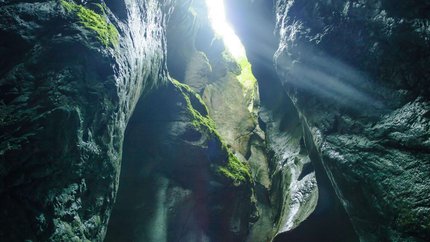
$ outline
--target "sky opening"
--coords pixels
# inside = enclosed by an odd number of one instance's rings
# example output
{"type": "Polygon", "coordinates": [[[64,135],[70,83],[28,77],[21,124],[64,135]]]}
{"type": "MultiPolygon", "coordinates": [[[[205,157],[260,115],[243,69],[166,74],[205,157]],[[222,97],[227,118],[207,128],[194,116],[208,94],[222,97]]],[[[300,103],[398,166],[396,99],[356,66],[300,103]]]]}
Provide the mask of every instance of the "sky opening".
{"type": "Polygon", "coordinates": [[[230,25],[227,21],[225,14],[224,1],[222,0],[206,0],[207,8],[208,6],[208,11],[209,19],[214,30],[216,34],[222,38],[225,45],[229,52],[237,59],[244,58],[245,56],[245,50],[240,40],[235,33],[230,25]]]}
{"type": "Polygon", "coordinates": [[[254,102],[255,96],[258,95],[256,85],[257,85],[257,81],[252,72],[252,68],[246,56],[245,48],[229,23],[228,23],[225,15],[224,0],[206,0],[208,10],[208,14],[209,20],[215,33],[222,39],[227,50],[241,67],[241,73],[237,77],[237,79],[242,86],[243,94],[246,99],[249,100],[248,107],[249,112],[253,113],[254,102]]]}

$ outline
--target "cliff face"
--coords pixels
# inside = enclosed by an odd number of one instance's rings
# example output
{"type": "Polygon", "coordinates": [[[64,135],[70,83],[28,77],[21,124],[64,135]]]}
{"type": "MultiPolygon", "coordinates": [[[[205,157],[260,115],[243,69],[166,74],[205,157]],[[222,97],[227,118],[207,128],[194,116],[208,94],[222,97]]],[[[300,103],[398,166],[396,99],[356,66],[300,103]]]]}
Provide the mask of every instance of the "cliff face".
{"type": "Polygon", "coordinates": [[[225,49],[223,42],[215,36],[208,21],[204,1],[190,0],[22,1],[0,0],[0,240],[11,241],[372,241],[428,241],[430,237],[429,118],[429,20],[426,14],[430,4],[395,1],[241,0],[227,1],[230,18],[245,45],[256,79],[249,78],[251,67],[247,61],[234,59],[225,49]]]}
{"type": "Polygon", "coordinates": [[[185,15],[182,11],[178,20],[175,11],[171,19],[174,24],[169,25],[168,38],[168,66],[171,74],[188,85],[201,95],[208,108],[209,114],[213,119],[221,137],[239,160],[249,164],[251,175],[253,179],[252,189],[256,210],[249,220],[249,230],[246,237],[247,241],[270,241],[279,233],[293,229],[301,223],[315,208],[318,198],[318,192],[314,170],[310,162],[309,155],[300,143],[299,133],[301,132],[298,117],[290,116],[290,112],[294,107],[284,100],[280,100],[269,109],[261,104],[259,82],[252,77],[250,82],[247,75],[251,70],[245,59],[235,59],[228,54],[223,45],[221,39],[216,39],[207,20],[204,7],[198,0],[191,5],[192,12],[198,13],[192,17],[187,8],[189,18],[184,20],[185,15]]]}
{"type": "Polygon", "coordinates": [[[1,240],[14,241],[30,240],[39,241],[103,241],[135,240],[140,241],[210,240],[217,241],[243,241],[253,232],[254,240],[271,239],[279,229],[271,225],[291,217],[289,224],[294,225],[312,211],[312,203],[316,198],[311,181],[307,192],[315,196],[299,200],[303,203],[311,201],[303,216],[294,220],[297,212],[289,216],[289,210],[283,211],[290,201],[283,198],[288,186],[281,184],[276,192],[280,205],[272,206],[266,202],[271,183],[269,175],[269,157],[266,149],[265,136],[258,123],[258,87],[255,81],[245,87],[240,81],[242,68],[225,50],[221,40],[213,41],[214,35],[209,25],[203,1],[103,1],[59,1],[25,2],[2,1],[0,10],[1,56],[1,178],[1,240]],[[168,66],[173,77],[180,81],[173,80],[168,74],[168,66]]]}
{"type": "Polygon", "coordinates": [[[236,60],[227,52],[221,39],[217,39],[208,21],[206,7],[203,1],[177,1],[167,29],[167,58],[168,68],[174,84],[158,89],[140,101],[127,129],[124,148],[124,157],[117,204],[113,212],[107,236],[108,241],[130,240],[155,241],[201,241],[270,241],[277,233],[294,228],[314,210],[318,196],[315,178],[307,153],[300,148],[299,140],[282,133],[286,129],[298,129],[297,121],[287,121],[283,115],[274,116],[268,110],[264,115],[260,111],[258,85],[256,80],[244,80],[251,67],[245,64],[246,60],[236,60]],[[187,110],[187,101],[180,98],[181,92],[171,87],[189,90],[192,107],[208,120],[211,125],[203,129],[195,125],[196,120],[187,110]],[[235,169],[237,164],[249,171],[249,177],[244,173],[245,181],[235,169]],[[300,158],[289,156],[289,152],[299,154],[300,158]],[[202,103],[194,107],[196,100],[202,103]],[[225,172],[224,167],[230,170],[225,172]]]}
{"type": "Polygon", "coordinates": [[[101,4],[88,1],[83,5],[62,1],[0,1],[0,87],[1,93],[0,110],[0,195],[1,199],[0,238],[5,241],[21,241],[25,240],[44,241],[101,241],[104,237],[109,216],[114,203],[117,188],[125,127],[140,96],[151,88],[166,82],[165,47],[165,26],[171,6],[170,1],[107,1],[101,4]]]}
{"type": "MultiPolygon", "coordinates": [[[[426,2],[418,3],[394,1],[287,1],[278,0],[272,5],[261,1],[239,1],[231,4],[231,18],[236,24],[247,49],[256,57],[250,61],[255,65],[262,65],[261,59],[270,60],[274,53],[274,62],[279,79],[297,111],[301,121],[305,146],[314,158],[313,165],[322,167],[348,215],[361,241],[429,241],[429,175],[429,101],[428,68],[429,60],[429,20],[425,13],[430,5],[426,2]],[[240,9],[254,9],[254,16],[270,16],[266,20],[276,23],[275,38],[264,38],[259,35],[253,22],[247,29],[246,17],[233,15],[240,9]],[[269,46],[268,51],[260,51],[262,46],[269,46]],[[273,10],[275,18],[271,18],[269,13],[273,10]]],[[[270,76],[272,71],[260,67],[262,75],[270,76]]]]}
{"type": "Polygon", "coordinates": [[[150,94],[137,105],[136,110],[127,128],[124,146],[123,160],[118,198],[109,225],[106,241],[184,241],[221,240],[232,241],[243,240],[248,231],[248,221],[253,208],[251,200],[251,181],[247,167],[238,161],[222,141],[214,127],[213,121],[208,115],[207,109],[200,97],[187,86],[176,81],[150,94]],[[220,170],[229,172],[232,176],[227,176],[220,170]]]}

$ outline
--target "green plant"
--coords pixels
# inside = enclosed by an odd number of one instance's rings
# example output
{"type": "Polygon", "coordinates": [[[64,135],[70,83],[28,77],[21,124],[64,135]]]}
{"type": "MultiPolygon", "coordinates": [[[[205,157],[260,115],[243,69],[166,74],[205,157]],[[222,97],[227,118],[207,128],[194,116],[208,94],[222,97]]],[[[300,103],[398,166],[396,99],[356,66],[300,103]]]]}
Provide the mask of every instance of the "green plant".
{"type": "Polygon", "coordinates": [[[254,99],[255,101],[257,93],[257,81],[255,77],[252,72],[252,68],[250,63],[246,57],[241,57],[236,60],[239,65],[240,65],[241,69],[241,73],[237,77],[238,80],[242,87],[243,93],[244,93],[244,97],[248,104],[248,108],[249,112],[253,112],[254,99]]]}
{"type": "Polygon", "coordinates": [[[218,132],[217,134],[215,124],[214,122],[208,115],[204,116],[192,106],[191,98],[196,98],[201,106],[205,109],[206,113],[208,113],[208,110],[204,102],[199,95],[192,90],[188,85],[181,83],[180,82],[176,80],[172,80],[173,85],[179,89],[181,93],[185,100],[187,109],[191,115],[192,121],[193,126],[198,129],[207,128],[210,132],[210,133],[214,134],[219,137],[218,132]]]}
{"type": "Polygon", "coordinates": [[[218,172],[233,181],[233,184],[238,185],[239,185],[244,182],[249,181],[251,180],[250,170],[248,165],[242,162],[233,154],[229,151],[228,152],[228,158],[227,163],[225,166],[221,166],[218,168],[218,172]]]}
{"type": "Polygon", "coordinates": [[[243,86],[245,89],[249,90],[253,90],[255,85],[257,81],[252,72],[252,68],[250,63],[246,57],[241,57],[243,58],[239,58],[237,61],[241,68],[241,74],[237,77],[239,81],[243,86]]]}
{"type": "Polygon", "coordinates": [[[242,162],[232,153],[228,149],[226,145],[222,140],[216,129],[215,123],[209,115],[203,115],[197,110],[192,106],[191,98],[195,98],[204,109],[206,114],[208,114],[208,110],[204,102],[199,95],[192,90],[188,85],[179,82],[179,81],[172,79],[171,81],[174,86],[180,91],[185,100],[188,112],[191,116],[192,121],[192,125],[197,129],[202,131],[205,130],[209,131],[210,135],[213,135],[220,140],[222,148],[228,155],[226,164],[218,167],[217,171],[222,175],[226,177],[231,180],[233,184],[238,186],[240,184],[251,180],[250,170],[248,165],[242,162]]]}
{"type": "MultiPolygon", "coordinates": [[[[97,13],[92,10],[85,7],[77,4],[73,2],[69,2],[64,0],[60,0],[62,6],[69,12],[75,13],[78,18],[80,22],[84,27],[93,31],[97,34],[97,38],[101,43],[107,47],[109,45],[113,46],[117,46],[119,42],[119,35],[118,31],[114,25],[107,22],[107,18],[97,13]]],[[[106,9],[100,4],[98,6],[104,14],[106,9]]]]}

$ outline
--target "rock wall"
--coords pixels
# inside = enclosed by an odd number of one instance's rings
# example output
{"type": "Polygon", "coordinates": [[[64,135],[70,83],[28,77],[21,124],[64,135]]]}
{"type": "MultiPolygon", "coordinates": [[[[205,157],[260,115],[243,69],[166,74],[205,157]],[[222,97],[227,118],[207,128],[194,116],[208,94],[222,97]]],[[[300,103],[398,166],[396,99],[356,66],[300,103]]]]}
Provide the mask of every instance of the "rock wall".
{"type": "Polygon", "coordinates": [[[429,61],[429,39],[428,18],[419,13],[429,4],[406,4],[402,10],[397,10],[399,2],[387,1],[342,1],[324,2],[278,1],[276,6],[278,27],[280,31],[280,45],[275,57],[278,71],[288,87],[290,95],[306,121],[305,128],[321,155],[323,164],[362,241],[426,241],[430,237],[428,222],[430,214],[428,205],[430,184],[428,173],[429,166],[428,145],[429,139],[428,96],[429,87],[426,83],[429,75],[427,65],[429,61]]]}
{"type": "MultiPolygon", "coordinates": [[[[361,241],[429,241],[429,184],[428,167],[429,119],[428,115],[429,105],[428,65],[429,61],[429,18],[423,13],[429,9],[429,2],[371,1],[324,1],[278,0],[273,5],[259,1],[240,1],[230,4],[233,12],[250,8],[258,21],[250,23],[253,28],[246,28],[248,18],[231,16],[240,32],[248,51],[253,51],[256,58],[251,61],[254,66],[261,65],[262,59],[271,60],[274,48],[274,62],[279,79],[297,111],[303,128],[304,142],[308,152],[315,154],[314,165],[322,167],[341,201],[361,241]],[[265,16],[276,23],[274,39],[262,37],[256,26],[265,19],[260,16],[265,16]],[[262,46],[272,46],[268,51],[262,50],[262,46]]],[[[262,68],[262,75],[270,76],[272,71],[262,68]]],[[[266,32],[266,36],[274,36],[266,32]]]]}
{"type": "Polygon", "coordinates": [[[141,94],[168,80],[165,62],[165,31],[166,21],[172,5],[171,1],[85,1],[76,3],[63,1],[0,1],[0,114],[0,241],[103,241],[110,213],[114,203],[120,168],[125,127],[141,94]]]}
{"type": "MultiPolygon", "coordinates": [[[[189,86],[202,94],[208,103],[213,93],[221,94],[220,90],[203,93],[192,82],[198,79],[198,74],[192,70],[204,70],[206,56],[194,50],[192,58],[169,49],[176,58],[174,63],[169,63],[172,75],[179,72],[184,78],[176,77],[189,85],[182,84],[170,78],[167,71],[167,54],[166,31],[170,36],[172,46],[181,44],[181,39],[172,35],[175,28],[186,31],[179,34],[195,39],[186,28],[206,22],[201,31],[210,30],[206,18],[195,23],[195,14],[189,11],[192,1],[150,1],[59,1],[25,2],[2,1],[0,13],[2,39],[0,43],[1,59],[1,168],[1,220],[0,239],[8,241],[100,241],[105,240],[170,241],[184,240],[243,241],[248,236],[251,224],[257,218],[253,188],[254,180],[244,157],[256,146],[263,146],[261,137],[256,145],[252,131],[258,126],[255,114],[246,108],[253,107],[254,98],[242,96],[243,90],[235,78],[240,72],[239,65],[222,53],[223,44],[209,47],[218,63],[211,77],[215,81],[229,74],[223,90],[233,91],[226,97],[235,98],[230,115],[237,111],[244,112],[233,121],[238,124],[245,120],[245,125],[237,132],[232,124],[221,125],[222,116],[213,115],[219,128],[216,128],[204,102],[189,86]],[[170,16],[173,23],[185,17],[184,25],[166,27],[170,16]],[[189,60],[193,60],[186,70],[174,69],[189,60]]],[[[250,95],[256,93],[258,88],[253,85],[250,95]]],[[[203,5],[204,1],[196,1],[193,6],[203,5]]],[[[217,105],[210,105],[212,113],[217,105]]]]}
{"type": "Polygon", "coordinates": [[[287,102],[272,103],[275,107],[268,109],[260,105],[260,91],[257,82],[249,88],[241,82],[241,75],[248,70],[237,60],[230,56],[225,50],[222,41],[214,36],[205,14],[205,7],[198,1],[194,1],[190,11],[187,7],[181,13],[179,18],[171,17],[174,24],[170,26],[172,31],[168,31],[168,44],[171,40],[174,48],[168,48],[168,65],[172,75],[192,87],[195,91],[200,93],[209,110],[209,114],[213,119],[221,137],[240,160],[249,164],[254,181],[253,188],[257,211],[254,218],[250,220],[250,230],[246,241],[271,241],[278,233],[291,230],[300,224],[313,210],[316,206],[318,195],[314,172],[307,152],[301,148],[299,135],[301,127],[298,119],[288,119],[295,108],[287,102]],[[286,130],[296,130],[291,134],[284,132],[286,130]]]}
{"type": "Polygon", "coordinates": [[[227,53],[221,40],[215,38],[207,19],[204,2],[187,0],[31,1],[0,0],[0,241],[103,241],[197,241],[357,241],[356,233],[361,241],[426,241],[430,240],[429,183],[429,87],[427,83],[429,58],[429,3],[376,0],[351,1],[257,0],[228,1],[232,21],[244,43],[258,83],[247,86],[240,82],[244,68],[227,53]]]}
{"type": "MultiPolygon", "coordinates": [[[[195,43],[198,29],[210,31],[209,26],[195,27],[206,23],[197,18],[196,11],[206,11],[204,1],[177,1],[167,29],[167,60],[171,75],[180,81],[171,79],[168,85],[159,88],[140,101],[128,126],[125,138],[124,154],[118,199],[109,226],[106,241],[244,241],[249,231],[250,222],[255,214],[255,204],[252,200],[253,179],[250,175],[249,166],[241,160],[226,140],[222,129],[211,114],[202,91],[211,68],[207,61],[206,55],[196,50],[195,43]]],[[[200,19],[203,15],[207,25],[207,17],[204,13],[199,13],[200,19]]],[[[219,70],[213,75],[220,75],[223,70],[219,70]]]]}
{"type": "Polygon", "coordinates": [[[118,197],[109,225],[106,241],[242,241],[248,232],[248,221],[253,208],[251,201],[251,179],[248,173],[228,167],[234,156],[228,149],[214,128],[206,107],[197,94],[184,84],[175,81],[150,94],[139,103],[127,129],[124,146],[124,153],[118,197]],[[237,176],[242,175],[244,179],[233,180],[219,170],[224,166],[237,176]]]}

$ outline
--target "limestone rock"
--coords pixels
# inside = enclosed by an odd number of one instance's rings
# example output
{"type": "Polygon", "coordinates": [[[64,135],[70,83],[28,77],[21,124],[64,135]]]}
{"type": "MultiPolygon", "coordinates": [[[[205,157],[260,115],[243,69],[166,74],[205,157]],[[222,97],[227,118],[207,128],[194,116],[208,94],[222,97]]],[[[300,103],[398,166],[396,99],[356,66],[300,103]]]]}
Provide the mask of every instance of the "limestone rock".
{"type": "Polygon", "coordinates": [[[87,1],[82,5],[66,5],[61,1],[0,1],[0,12],[0,122],[0,241],[103,241],[109,216],[114,203],[121,161],[123,135],[128,120],[137,101],[143,92],[166,81],[166,71],[164,63],[165,21],[171,5],[170,1],[159,3],[155,1],[119,2],[106,1],[106,6],[87,1]],[[100,35],[79,14],[92,17],[101,22],[89,22],[98,27],[118,29],[118,43],[105,45],[100,39],[100,35]]]}
{"type": "MultiPolygon", "coordinates": [[[[273,4],[244,0],[231,3],[233,11],[243,9],[250,10],[260,22],[274,20],[276,37],[271,39],[269,33],[260,36],[264,29],[253,26],[247,29],[246,17],[230,15],[240,31],[248,51],[254,49],[252,63],[261,66],[274,55],[276,71],[281,83],[296,109],[301,120],[304,134],[304,145],[311,155],[312,164],[326,174],[348,214],[361,241],[429,241],[428,219],[430,215],[428,206],[430,181],[428,177],[428,109],[429,87],[428,83],[429,41],[428,16],[422,13],[429,7],[428,1],[419,3],[380,0],[376,1],[348,1],[344,0],[322,1],[278,0],[273,4]],[[269,51],[260,51],[261,43],[265,43],[269,51]]],[[[265,75],[277,80],[269,68],[260,67],[260,81],[265,75]]],[[[260,87],[264,87],[261,80],[260,87]]]]}
{"type": "Polygon", "coordinates": [[[219,167],[228,164],[229,152],[214,129],[206,124],[198,124],[194,112],[209,120],[207,110],[191,90],[187,91],[185,85],[177,83],[167,85],[150,94],[137,105],[135,113],[128,125],[124,147],[124,156],[117,203],[111,217],[106,241],[155,241],[243,241],[248,232],[249,221],[253,208],[250,178],[239,185],[233,185],[232,181],[219,172],[219,167]]]}
{"type": "MultiPolygon", "coordinates": [[[[258,84],[254,83],[252,87],[247,87],[239,81],[241,73],[248,70],[241,70],[240,61],[233,58],[225,49],[224,44],[209,31],[210,26],[205,18],[200,15],[206,11],[200,9],[198,5],[191,5],[191,9],[199,14],[194,15],[188,11],[188,17],[177,18],[168,35],[174,49],[169,55],[169,69],[174,77],[191,86],[193,90],[201,94],[220,136],[241,161],[249,163],[254,180],[253,189],[257,209],[255,217],[251,224],[247,241],[270,241],[279,233],[293,229],[301,223],[314,209],[318,198],[315,177],[308,155],[299,145],[301,130],[299,119],[292,121],[289,126],[285,117],[289,111],[283,111],[280,105],[276,113],[260,110],[260,104],[258,84]],[[285,129],[295,130],[295,134],[284,133],[285,129]],[[265,124],[264,131],[259,125],[265,124]],[[186,48],[187,52],[177,52],[186,48]],[[299,158],[293,155],[301,153],[299,158]]],[[[184,14],[184,10],[175,10],[184,14]]]]}
{"type": "Polygon", "coordinates": [[[362,241],[424,241],[429,239],[429,228],[425,221],[429,221],[430,211],[426,202],[429,198],[428,160],[429,120],[425,115],[428,111],[428,86],[427,81],[429,57],[428,29],[423,29],[421,23],[428,21],[423,15],[413,15],[421,6],[417,4],[398,12],[392,8],[394,2],[384,1],[366,1],[362,2],[336,1],[325,3],[316,1],[303,4],[298,1],[277,1],[277,7],[280,44],[276,56],[277,68],[297,107],[305,118],[313,140],[322,155],[322,162],[362,241]]]}

